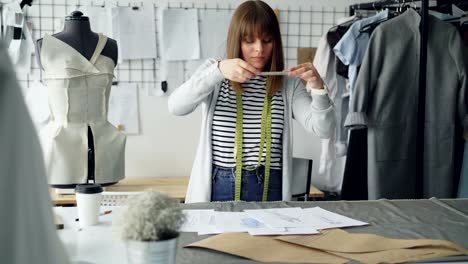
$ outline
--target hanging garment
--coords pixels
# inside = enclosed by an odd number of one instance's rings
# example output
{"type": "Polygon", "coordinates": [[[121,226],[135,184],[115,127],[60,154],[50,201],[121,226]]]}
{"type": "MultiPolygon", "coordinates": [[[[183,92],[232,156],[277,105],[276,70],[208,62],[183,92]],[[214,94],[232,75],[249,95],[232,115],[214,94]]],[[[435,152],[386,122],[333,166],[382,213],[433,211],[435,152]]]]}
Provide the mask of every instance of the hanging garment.
{"type": "Polygon", "coordinates": [[[383,23],[374,30],[357,79],[355,95],[351,100],[350,109],[346,122],[347,126],[362,125],[368,126],[368,189],[369,199],[390,198],[415,198],[416,185],[423,186],[423,198],[436,197],[453,197],[455,172],[454,155],[454,146],[457,140],[455,127],[460,123],[466,131],[468,127],[467,104],[467,88],[468,55],[456,28],[431,16],[427,20],[428,34],[427,75],[425,117],[424,168],[423,183],[416,182],[415,171],[417,153],[416,146],[417,106],[419,87],[420,15],[410,8],[400,16],[383,23]]]}
{"type": "Polygon", "coordinates": [[[463,164],[461,172],[460,181],[458,189],[457,198],[468,198],[468,142],[465,142],[464,149],[463,160],[463,164]]]}
{"type": "Polygon", "coordinates": [[[462,34],[464,42],[464,44],[467,48],[468,46],[468,24],[464,23],[461,27],[462,34]]]}
{"type": "Polygon", "coordinates": [[[100,55],[107,41],[107,36],[99,34],[99,40],[92,58],[88,60],[76,50],[64,42],[50,35],[45,34],[42,42],[41,59],[44,70],[43,78],[48,89],[51,120],[43,130],[43,143],[49,184],[60,185],[83,183],[87,182],[88,172],[88,126],[90,127],[93,135],[95,164],[95,183],[109,183],[116,182],[124,178],[125,147],[126,137],[107,121],[108,102],[115,64],[111,58],[100,55]]]}
{"type": "MultiPolygon", "coordinates": [[[[342,181],[344,165],[346,158],[346,153],[340,149],[346,148],[346,142],[341,142],[341,134],[344,128],[342,121],[342,103],[343,89],[345,82],[343,77],[337,75],[336,66],[336,58],[327,41],[327,35],[324,35],[319,41],[313,63],[319,74],[323,79],[327,86],[330,99],[334,102],[334,114],[337,122],[334,128],[334,132],[329,139],[321,139],[321,151],[318,171],[313,183],[322,190],[333,192],[340,192],[342,181]]],[[[346,105],[345,109],[348,109],[348,105],[346,105]]]]}
{"type": "Polygon", "coordinates": [[[0,145],[3,149],[0,153],[0,210],[1,214],[0,237],[0,249],[1,263],[17,264],[22,263],[35,263],[64,264],[69,263],[65,250],[58,236],[53,221],[53,215],[41,149],[36,132],[29,116],[6,49],[0,41],[0,88],[0,145]]]}
{"type": "Polygon", "coordinates": [[[2,24],[4,27],[3,38],[8,48],[8,52],[17,72],[24,74],[30,73],[31,67],[31,56],[34,52],[34,43],[32,37],[32,24],[27,22],[19,3],[20,2],[16,2],[9,3],[2,6],[2,24]]]}
{"type": "MultiPolygon", "coordinates": [[[[349,29],[349,26],[342,26],[338,25],[335,29],[328,31],[326,36],[329,46],[333,48],[341,39],[349,29]]],[[[349,66],[344,64],[341,60],[336,60],[336,65],[335,69],[337,73],[338,74],[345,78],[349,78],[348,77],[349,66]]],[[[335,55],[334,52],[333,55],[335,55]]]]}
{"type": "MultiPolygon", "coordinates": [[[[327,87],[329,96],[334,105],[334,113],[336,121],[333,134],[327,139],[321,139],[321,153],[317,173],[317,177],[314,177],[314,184],[324,190],[332,192],[340,192],[342,183],[344,167],[346,161],[347,141],[347,132],[344,128],[344,120],[348,112],[349,104],[345,97],[346,91],[346,81],[344,77],[340,75],[337,69],[340,62],[336,57],[331,48],[336,44],[347,29],[344,25],[352,22],[356,19],[355,15],[350,17],[342,18],[337,21],[338,26],[331,28],[329,32],[323,36],[319,41],[313,62],[315,67],[325,83],[327,87]],[[336,42],[330,45],[331,39],[336,42]]],[[[347,66],[346,68],[346,76],[347,74],[347,66]]]]}
{"type": "MultiPolygon", "coordinates": [[[[465,142],[464,152],[463,157],[463,161],[459,185],[457,196],[457,198],[468,198],[468,142],[465,142]]],[[[467,26],[466,24],[462,26],[462,34],[464,42],[465,47],[468,47],[468,24],[467,26]]],[[[468,136],[465,136],[465,140],[468,140],[468,136]]]]}
{"type": "Polygon", "coordinates": [[[360,66],[369,42],[369,34],[360,32],[360,29],[367,25],[388,18],[388,9],[387,9],[371,17],[365,18],[355,22],[351,25],[349,29],[341,39],[334,47],[333,49],[336,55],[340,61],[344,64],[349,66],[348,70],[348,74],[350,87],[350,95],[352,98],[355,84],[358,73],[358,67],[360,66]]]}

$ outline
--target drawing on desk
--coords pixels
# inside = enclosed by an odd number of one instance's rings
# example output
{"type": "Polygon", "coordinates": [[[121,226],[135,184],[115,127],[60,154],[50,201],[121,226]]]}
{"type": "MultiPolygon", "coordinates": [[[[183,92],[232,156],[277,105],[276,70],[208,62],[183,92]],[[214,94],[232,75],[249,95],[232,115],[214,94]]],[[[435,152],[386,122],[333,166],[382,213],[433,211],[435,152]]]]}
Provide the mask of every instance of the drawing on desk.
{"type": "Polygon", "coordinates": [[[315,207],[313,208],[308,208],[303,210],[303,221],[307,223],[317,229],[323,229],[343,227],[358,226],[367,225],[368,223],[360,221],[338,214],[325,210],[319,207],[315,207]]]}
{"type": "Polygon", "coordinates": [[[180,231],[183,232],[197,232],[204,229],[210,225],[211,217],[213,215],[214,211],[215,210],[209,209],[205,210],[183,210],[183,214],[185,215],[185,221],[183,225],[181,226],[180,231]]]}
{"type": "Polygon", "coordinates": [[[293,217],[283,214],[279,212],[273,211],[267,211],[264,213],[271,214],[272,217],[277,217],[277,218],[285,221],[291,223],[302,223],[302,222],[299,218],[295,217],[293,217]]]}
{"type": "Polygon", "coordinates": [[[324,216],[317,216],[317,218],[318,218],[322,221],[332,225],[340,225],[344,223],[341,221],[335,221],[332,219],[330,219],[324,216]]]}
{"type": "Polygon", "coordinates": [[[304,227],[308,225],[302,221],[302,209],[297,207],[295,208],[282,208],[268,209],[248,210],[244,210],[250,217],[254,218],[259,221],[262,222],[267,226],[271,228],[297,227],[304,227]]]}
{"type": "Polygon", "coordinates": [[[241,224],[247,227],[248,228],[264,228],[265,226],[264,224],[253,218],[248,217],[246,218],[241,219],[241,224]]]}

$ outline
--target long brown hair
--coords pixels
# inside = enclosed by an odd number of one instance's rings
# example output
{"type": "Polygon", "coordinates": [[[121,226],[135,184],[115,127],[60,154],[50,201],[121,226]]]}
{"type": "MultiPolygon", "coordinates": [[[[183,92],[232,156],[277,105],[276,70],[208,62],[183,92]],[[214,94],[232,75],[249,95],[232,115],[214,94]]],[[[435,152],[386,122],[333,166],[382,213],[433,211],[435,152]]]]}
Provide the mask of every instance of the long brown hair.
{"type": "MultiPolygon", "coordinates": [[[[284,61],[283,50],[280,31],[279,22],[274,12],[269,5],[261,1],[246,1],[237,7],[234,13],[230,23],[227,40],[227,49],[226,51],[228,59],[238,58],[242,58],[241,40],[247,36],[262,36],[267,34],[272,38],[273,46],[271,58],[264,68],[265,71],[280,71],[284,70],[284,61]]],[[[267,80],[268,93],[271,97],[282,88],[283,76],[270,76],[267,80]]],[[[239,82],[230,81],[231,85],[236,92],[244,92],[239,82]]]]}

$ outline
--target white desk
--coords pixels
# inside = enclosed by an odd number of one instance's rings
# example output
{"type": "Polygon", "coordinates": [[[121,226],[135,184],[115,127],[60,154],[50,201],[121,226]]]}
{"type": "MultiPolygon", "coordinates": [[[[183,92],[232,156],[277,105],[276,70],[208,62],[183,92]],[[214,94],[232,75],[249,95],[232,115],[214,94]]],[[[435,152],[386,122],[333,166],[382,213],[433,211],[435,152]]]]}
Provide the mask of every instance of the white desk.
{"type": "MultiPolygon", "coordinates": [[[[346,230],[352,233],[370,233],[394,238],[409,239],[418,239],[423,238],[448,240],[468,249],[468,199],[445,200],[431,199],[429,200],[388,200],[366,201],[304,202],[269,202],[265,203],[241,202],[180,204],[183,209],[214,209],[218,211],[240,211],[244,209],[253,209],[287,207],[297,207],[308,208],[318,206],[324,209],[364,221],[369,222],[370,226],[354,227],[346,230]]],[[[112,214],[101,216],[99,225],[88,227],[78,232],[78,223],[74,221],[77,216],[76,207],[56,207],[54,211],[64,219],[64,230],[58,230],[59,235],[62,240],[73,263],[88,264],[114,264],[127,263],[124,243],[119,241],[113,230],[111,220],[117,216],[119,207],[102,207],[101,211],[112,209],[112,214]]],[[[210,236],[199,236],[195,233],[181,233],[179,239],[176,260],[176,264],[217,264],[221,263],[254,264],[260,263],[251,260],[213,251],[182,247],[210,236]]],[[[468,263],[468,256],[458,256],[437,259],[438,263],[459,261],[456,263],[468,263]]],[[[426,263],[430,261],[422,261],[426,263]]]]}
{"type": "Polygon", "coordinates": [[[77,217],[77,212],[76,207],[55,207],[54,212],[62,218],[64,223],[64,229],[58,231],[59,236],[62,241],[73,264],[89,264],[93,263],[100,264],[106,264],[110,263],[114,264],[127,264],[125,248],[123,242],[119,241],[112,227],[112,219],[119,212],[119,207],[101,207],[101,211],[112,210],[111,214],[100,216],[100,220],[99,225],[83,228],[79,232],[79,223],[74,221],[77,217]]]}

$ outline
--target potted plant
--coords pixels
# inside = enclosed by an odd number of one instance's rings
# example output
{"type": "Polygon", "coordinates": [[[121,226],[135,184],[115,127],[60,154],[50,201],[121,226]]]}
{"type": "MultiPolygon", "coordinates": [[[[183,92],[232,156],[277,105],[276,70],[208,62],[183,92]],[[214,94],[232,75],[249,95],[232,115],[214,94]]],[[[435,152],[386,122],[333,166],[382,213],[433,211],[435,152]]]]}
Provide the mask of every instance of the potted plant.
{"type": "Polygon", "coordinates": [[[176,201],[157,191],[147,191],[142,194],[130,199],[118,218],[116,223],[119,236],[124,240],[126,245],[128,262],[136,264],[139,263],[159,263],[170,264],[175,263],[177,245],[177,241],[179,234],[179,229],[185,219],[183,212],[176,201]]]}

